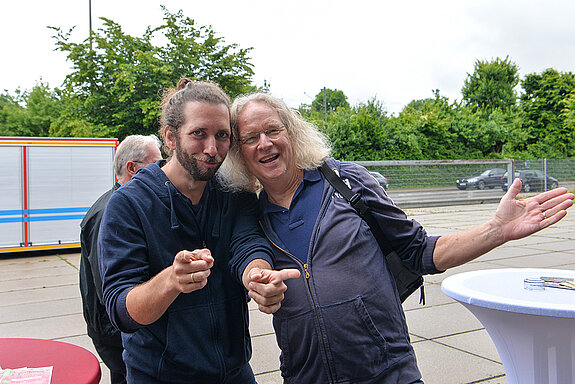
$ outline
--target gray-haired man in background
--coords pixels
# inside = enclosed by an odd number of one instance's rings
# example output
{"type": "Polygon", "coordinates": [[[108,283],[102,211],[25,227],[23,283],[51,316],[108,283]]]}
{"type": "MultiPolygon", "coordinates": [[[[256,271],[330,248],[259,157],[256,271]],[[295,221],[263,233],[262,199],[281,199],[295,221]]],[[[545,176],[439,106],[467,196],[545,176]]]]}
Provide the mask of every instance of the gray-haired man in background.
{"type": "Polygon", "coordinates": [[[161,142],[156,136],[131,135],[126,137],[117,148],[114,158],[113,165],[118,182],[114,184],[113,188],[103,194],[91,207],[81,222],[81,246],[80,287],[83,305],[83,312],[87,325],[87,332],[102,360],[110,370],[111,384],[126,383],[124,363],[122,359],[122,343],[120,333],[111,323],[102,300],[102,286],[97,257],[97,242],[100,224],[104,211],[113,192],[123,184],[127,183],[139,169],[162,158],[160,150],[161,142]]]}

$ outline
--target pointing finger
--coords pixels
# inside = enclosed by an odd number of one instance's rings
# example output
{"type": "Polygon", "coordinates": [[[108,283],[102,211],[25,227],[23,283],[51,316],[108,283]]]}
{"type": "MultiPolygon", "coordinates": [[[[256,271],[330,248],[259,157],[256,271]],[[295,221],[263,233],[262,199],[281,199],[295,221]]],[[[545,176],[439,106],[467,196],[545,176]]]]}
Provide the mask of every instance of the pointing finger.
{"type": "Polygon", "coordinates": [[[273,271],[271,275],[270,283],[275,284],[282,282],[289,279],[298,278],[300,275],[300,271],[296,269],[284,269],[277,271],[273,271]]]}

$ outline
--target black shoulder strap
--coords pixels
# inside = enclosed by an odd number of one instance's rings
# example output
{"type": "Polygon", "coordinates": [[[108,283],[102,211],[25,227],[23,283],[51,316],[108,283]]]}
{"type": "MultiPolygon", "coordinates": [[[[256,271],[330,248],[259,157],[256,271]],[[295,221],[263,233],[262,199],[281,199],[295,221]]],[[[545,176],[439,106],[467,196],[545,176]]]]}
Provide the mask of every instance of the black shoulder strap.
{"type": "Polygon", "coordinates": [[[320,170],[324,176],[337,192],[341,194],[352,206],[356,210],[360,216],[369,226],[384,254],[389,254],[393,251],[388,242],[384,241],[385,237],[381,229],[371,213],[371,212],[359,194],[354,194],[353,192],[333,170],[325,162],[321,165],[320,170]]]}
{"type": "Polygon", "coordinates": [[[381,249],[385,256],[388,267],[393,276],[402,302],[418,288],[420,288],[420,303],[425,304],[425,298],[423,286],[423,277],[407,268],[402,262],[400,258],[387,241],[383,232],[367,206],[364,202],[359,194],[354,194],[350,187],[344,183],[342,179],[324,162],[319,168],[320,171],[337,192],[341,194],[352,206],[358,213],[361,218],[368,224],[381,249]]]}

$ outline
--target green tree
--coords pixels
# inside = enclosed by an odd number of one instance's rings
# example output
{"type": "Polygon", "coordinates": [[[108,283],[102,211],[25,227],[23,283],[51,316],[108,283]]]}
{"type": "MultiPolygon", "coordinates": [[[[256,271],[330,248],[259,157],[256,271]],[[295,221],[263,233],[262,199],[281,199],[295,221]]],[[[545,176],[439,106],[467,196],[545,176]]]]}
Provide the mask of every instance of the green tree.
{"type": "Polygon", "coordinates": [[[67,107],[62,116],[53,126],[51,133],[56,136],[78,135],[117,137],[121,139],[132,133],[147,134],[156,132],[159,115],[159,102],[162,92],[176,83],[182,77],[216,82],[232,97],[251,89],[253,70],[249,55],[251,48],[241,49],[235,44],[227,44],[208,26],[197,26],[193,19],[184,16],[182,11],[171,13],[163,6],[164,24],[155,28],[149,27],[141,37],[130,36],[123,31],[120,25],[109,19],[103,18],[104,26],[94,33],[91,38],[80,43],[71,42],[71,30],[66,32],[53,27],[57,50],[67,53],[68,59],[73,65],[73,72],[65,78],[63,99],[67,107]],[[156,45],[159,40],[165,44],[156,45]]]}
{"type": "Polygon", "coordinates": [[[471,112],[466,108],[459,108],[456,114],[453,122],[453,126],[458,135],[458,140],[460,144],[460,154],[461,158],[471,159],[492,158],[499,158],[503,157],[505,146],[510,136],[510,132],[520,125],[519,115],[515,112],[510,110],[504,113],[501,109],[496,109],[488,114],[484,111],[471,112]]]}
{"type": "Polygon", "coordinates": [[[510,61],[508,57],[504,60],[498,58],[489,62],[479,60],[475,62],[473,74],[469,74],[461,90],[464,104],[468,106],[475,112],[482,110],[489,114],[496,109],[507,111],[515,106],[517,102],[517,96],[515,88],[519,83],[518,68],[516,64],[510,61]]]}
{"type": "Polygon", "coordinates": [[[343,91],[335,89],[323,88],[316,96],[311,105],[312,109],[317,112],[324,113],[322,112],[328,113],[336,111],[339,108],[349,109],[350,107],[346,96],[343,91]],[[325,101],[325,111],[324,108],[324,99],[325,101]]]}
{"type": "Polygon", "coordinates": [[[39,137],[48,136],[50,128],[52,123],[57,120],[61,112],[62,105],[57,91],[52,91],[47,83],[39,82],[33,87],[31,91],[24,91],[16,90],[15,95],[12,96],[7,93],[0,95],[0,135],[9,136],[30,136],[39,137]]]}
{"type": "MultiPolygon", "coordinates": [[[[562,111],[561,116],[564,120],[564,125],[566,129],[573,135],[575,134],[575,91],[566,97],[564,104],[564,108],[562,111]]],[[[575,139],[570,143],[569,150],[569,157],[571,157],[575,154],[574,150],[575,144],[575,139]]]]}
{"type": "Polygon", "coordinates": [[[520,127],[521,132],[514,135],[515,140],[511,144],[511,149],[516,152],[526,153],[536,157],[552,157],[559,158],[575,156],[575,131],[573,130],[572,119],[573,98],[575,94],[575,76],[572,72],[561,73],[553,69],[548,69],[540,74],[528,74],[522,82],[523,93],[521,97],[520,105],[523,115],[523,121],[520,127]]]}
{"type": "MultiPolygon", "coordinates": [[[[17,124],[16,126],[15,122],[15,115],[21,114],[24,109],[17,101],[16,97],[13,96],[6,92],[0,95],[0,135],[7,136],[11,136],[16,135],[17,124]]],[[[20,91],[18,88],[17,95],[20,91]]]]}
{"type": "Polygon", "coordinates": [[[388,120],[385,109],[379,101],[372,99],[353,108],[339,108],[328,115],[326,121],[320,120],[318,115],[315,115],[316,119],[315,123],[320,126],[330,139],[332,144],[333,156],[339,159],[351,161],[358,160],[378,160],[382,159],[385,144],[385,140],[383,134],[385,125],[388,120]]]}
{"type": "Polygon", "coordinates": [[[398,117],[392,120],[388,134],[390,145],[394,150],[393,158],[404,159],[452,159],[461,158],[463,152],[458,131],[454,123],[457,118],[458,108],[457,104],[450,104],[448,99],[440,94],[439,90],[434,90],[434,98],[413,101],[405,107],[398,117]]]}

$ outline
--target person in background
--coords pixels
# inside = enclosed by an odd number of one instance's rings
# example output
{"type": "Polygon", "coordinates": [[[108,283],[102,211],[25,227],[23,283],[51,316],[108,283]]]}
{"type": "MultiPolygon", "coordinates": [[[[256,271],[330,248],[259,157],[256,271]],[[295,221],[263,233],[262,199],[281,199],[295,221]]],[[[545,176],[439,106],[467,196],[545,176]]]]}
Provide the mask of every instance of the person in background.
{"type": "Polygon", "coordinates": [[[325,162],[336,171],[370,209],[390,244],[407,267],[422,274],[438,273],[470,261],[511,240],[523,238],[555,223],[564,218],[575,196],[562,187],[524,200],[515,199],[521,188],[521,181],[516,179],[502,199],[492,219],[470,230],[445,236],[427,236],[425,229],[396,206],[366,169],[356,164],[331,159],[329,141],[315,126],[305,121],[282,101],[270,95],[260,93],[237,98],[231,108],[233,144],[220,173],[221,183],[231,190],[259,191],[261,226],[273,247],[275,268],[284,268],[284,274],[293,269],[301,272],[301,277],[286,281],[287,291],[277,294],[278,280],[270,284],[271,267],[261,260],[252,262],[244,271],[244,284],[262,312],[274,314],[273,323],[278,344],[281,350],[280,369],[286,383],[364,383],[393,384],[422,383],[400,299],[383,253],[369,227],[346,200],[333,189],[317,168],[325,162]]]}
{"type": "MultiPolygon", "coordinates": [[[[112,322],[121,330],[128,383],[160,383],[253,384],[256,379],[249,364],[251,345],[248,324],[247,296],[241,278],[244,267],[255,259],[263,259],[271,264],[271,250],[257,223],[257,199],[253,193],[231,193],[223,190],[214,177],[227,154],[230,143],[229,97],[216,85],[209,82],[199,82],[184,78],[164,96],[161,123],[164,143],[172,157],[150,165],[135,175],[130,183],[112,195],[102,221],[98,245],[100,268],[103,281],[104,301],[112,322]]],[[[278,283],[274,288],[281,291],[287,277],[276,271],[278,283]]]]}
{"type": "Polygon", "coordinates": [[[111,196],[120,186],[128,182],[138,170],[153,162],[161,160],[161,143],[155,135],[146,136],[138,135],[132,135],[125,138],[117,148],[113,162],[113,166],[117,181],[111,189],[100,196],[87,212],[80,225],[81,229],[80,239],[81,245],[80,278],[80,286],[83,308],[83,313],[87,326],[87,332],[104,364],[109,368],[112,384],[125,383],[125,367],[122,357],[122,345],[120,333],[111,323],[103,303],[102,292],[102,286],[97,258],[97,242],[100,224],[104,211],[111,196]]]}

